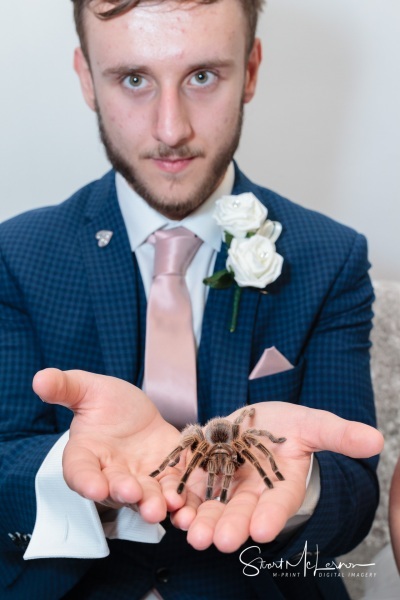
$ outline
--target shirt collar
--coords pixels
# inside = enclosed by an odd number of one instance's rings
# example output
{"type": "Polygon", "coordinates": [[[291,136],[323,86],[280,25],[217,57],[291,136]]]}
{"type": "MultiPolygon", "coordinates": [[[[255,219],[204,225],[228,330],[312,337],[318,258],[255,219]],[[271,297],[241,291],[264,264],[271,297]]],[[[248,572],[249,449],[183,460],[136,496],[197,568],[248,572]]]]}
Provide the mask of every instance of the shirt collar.
{"type": "Polygon", "coordinates": [[[147,240],[150,234],[161,228],[170,228],[183,226],[190,230],[216,251],[220,251],[222,240],[221,229],[212,216],[214,211],[215,202],[221,197],[232,193],[234,182],[234,166],[231,162],[220,185],[198,209],[180,221],[173,221],[162,215],[148,205],[142,197],[133,190],[121,174],[116,173],[116,187],[118,200],[129,238],[132,251],[134,251],[147,240]]]}

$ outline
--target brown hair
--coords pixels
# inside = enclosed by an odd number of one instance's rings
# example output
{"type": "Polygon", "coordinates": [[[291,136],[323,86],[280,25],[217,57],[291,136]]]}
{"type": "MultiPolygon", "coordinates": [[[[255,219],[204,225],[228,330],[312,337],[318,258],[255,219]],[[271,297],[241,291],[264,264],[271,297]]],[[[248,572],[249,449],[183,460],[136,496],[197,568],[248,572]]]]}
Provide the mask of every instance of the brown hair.
{"type": "MultiPolygon", "coordinates": [[[[236,0],[241,4],[248,23],[248,52],[250,52],[254,42],[258,18],[264,4],[264,0],[236,0]]],[[[95,11],[96,16],[101,19],[106,20],[116,17],[125,13],[139,5],[144,0],[108,0],[105,2],[98,2],[98,4],[112,4],[114,7],[104,11],[98,10],[95,11]]],[[[74,7],[74,16],[77,33],[78,34],[82,49],[87,59],[88,57],[84,25],[84,11],[92,4],[94,0],[72,0],[74,7]]],[[[213,4],[219,0],[194,0],[196,2],[203,4],[213,4]]],[[[193,1],[193,0],[178,0],[182,2],[193,1]]]]}

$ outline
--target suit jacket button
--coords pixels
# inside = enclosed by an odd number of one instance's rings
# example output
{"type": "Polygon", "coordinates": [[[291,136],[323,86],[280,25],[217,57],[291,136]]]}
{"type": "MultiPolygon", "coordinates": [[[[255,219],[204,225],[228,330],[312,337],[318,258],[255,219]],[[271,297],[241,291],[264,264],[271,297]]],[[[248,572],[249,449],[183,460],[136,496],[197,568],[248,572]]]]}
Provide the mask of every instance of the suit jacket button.
{"type": "Polygon", "coordinates": [[[168,582],[170,578],[170,570],[164,567],[162,567],[156,570],[156,580],[161,583],[168,583],[168,582]]]}

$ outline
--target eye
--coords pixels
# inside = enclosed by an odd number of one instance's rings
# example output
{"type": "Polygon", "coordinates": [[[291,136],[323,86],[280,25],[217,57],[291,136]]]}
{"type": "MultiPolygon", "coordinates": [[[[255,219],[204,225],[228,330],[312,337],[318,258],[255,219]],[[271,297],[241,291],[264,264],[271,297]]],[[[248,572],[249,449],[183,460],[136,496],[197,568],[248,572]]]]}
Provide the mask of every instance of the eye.
{"type": "Polygon", "coordinates": [[[190,79],[190,84],[197,86],[201,86],[204,87],[208,86],[212,84],[216,81],[216,75],[210,71],[207,71],[203,70],[205,71],[200,71],[194,74],[190,79]]]}
{"type": "Polygon", "coordinates": [[[136,89],[134,90],[142,89],[146,86],[147,82],[141,75],[137,74],[132,74],[128,76],[123,80],[123,84],[129,89],[136,89]]]}

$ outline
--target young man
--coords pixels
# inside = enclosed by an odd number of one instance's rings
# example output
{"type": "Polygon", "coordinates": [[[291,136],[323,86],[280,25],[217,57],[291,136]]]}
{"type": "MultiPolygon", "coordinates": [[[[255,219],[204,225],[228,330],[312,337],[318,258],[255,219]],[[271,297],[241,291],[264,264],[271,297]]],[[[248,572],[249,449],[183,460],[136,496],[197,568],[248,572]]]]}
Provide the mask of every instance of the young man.
{"type": "MultiPolygon", "coordinates": [[[[152,592],[166,598],[322,598],[327,592],[346,597],[340,578],[319,578],[320,559],[344,553],[361,541],[372,521],[378,494],[374,459],[359,460],[378,454],[383,441],[374,428],[374,414],[368,357],[372,294],[364,238],[351,230],[296,205],[250,182],[232,161],[240,136],[243,108],[254,96],[262,48],[254,33],[261,2],[251,0],[110,2],[75,0],[75,17],[81,44],[74,58],[86,102],[97,114],[102,138],[114,170],[58,207],[28,213],[1,225],[1,438],[2,444],[0,541],[3,560],[0,572],[4,598],[141,598],[152,592]],[[159,268],[151,236],[180,226],[203,240],[186,272],[197,349],[197,404],[191,414],[202,424],[220,414],[234,420],[240,407],[251,403],[256,409],[248,427],[287,438],[273,449],[284,478],[268,490],[255,468],[247,463],[237,470],[227,505],[215,499],[203,503],[207,476],[199,468],[190,476],[184,495],[175,492],[189,456],[156,479],[148,476],[180,441],[181,414],[191,384],[180,388],[181,361],[171,373],[176,389],[167,394],[167,407],[152,394],[150,322],[144,327],[153,271],[159,268]],[[275,248],[284,261],[265,292],[243,285],[235,332],[228,331],[235,288],[207,290],[202,279],[225,268],[228,250],[213,215],[216,201],[224,195],[252,192],[268,210],[269,226],[283,233],[268,243],[274,258],[275,248]],[[314,568],[307,569],[301,557],[307,550],[313,554],[314,568]],[[183,388],[183,399],[172,413],[170,405],[183,388]],[[265,349],[278,367],[263,358],[265,349]],[[139,389],[144,383],[150,401],[139,389]],[[281,558],[293,564],[282,567],[281,558]]],[[[179,351],[171,338],[170,356],[179,351]]],[[[156,371],[164,369],[164,358],[156,363],[156,371]]]]}

